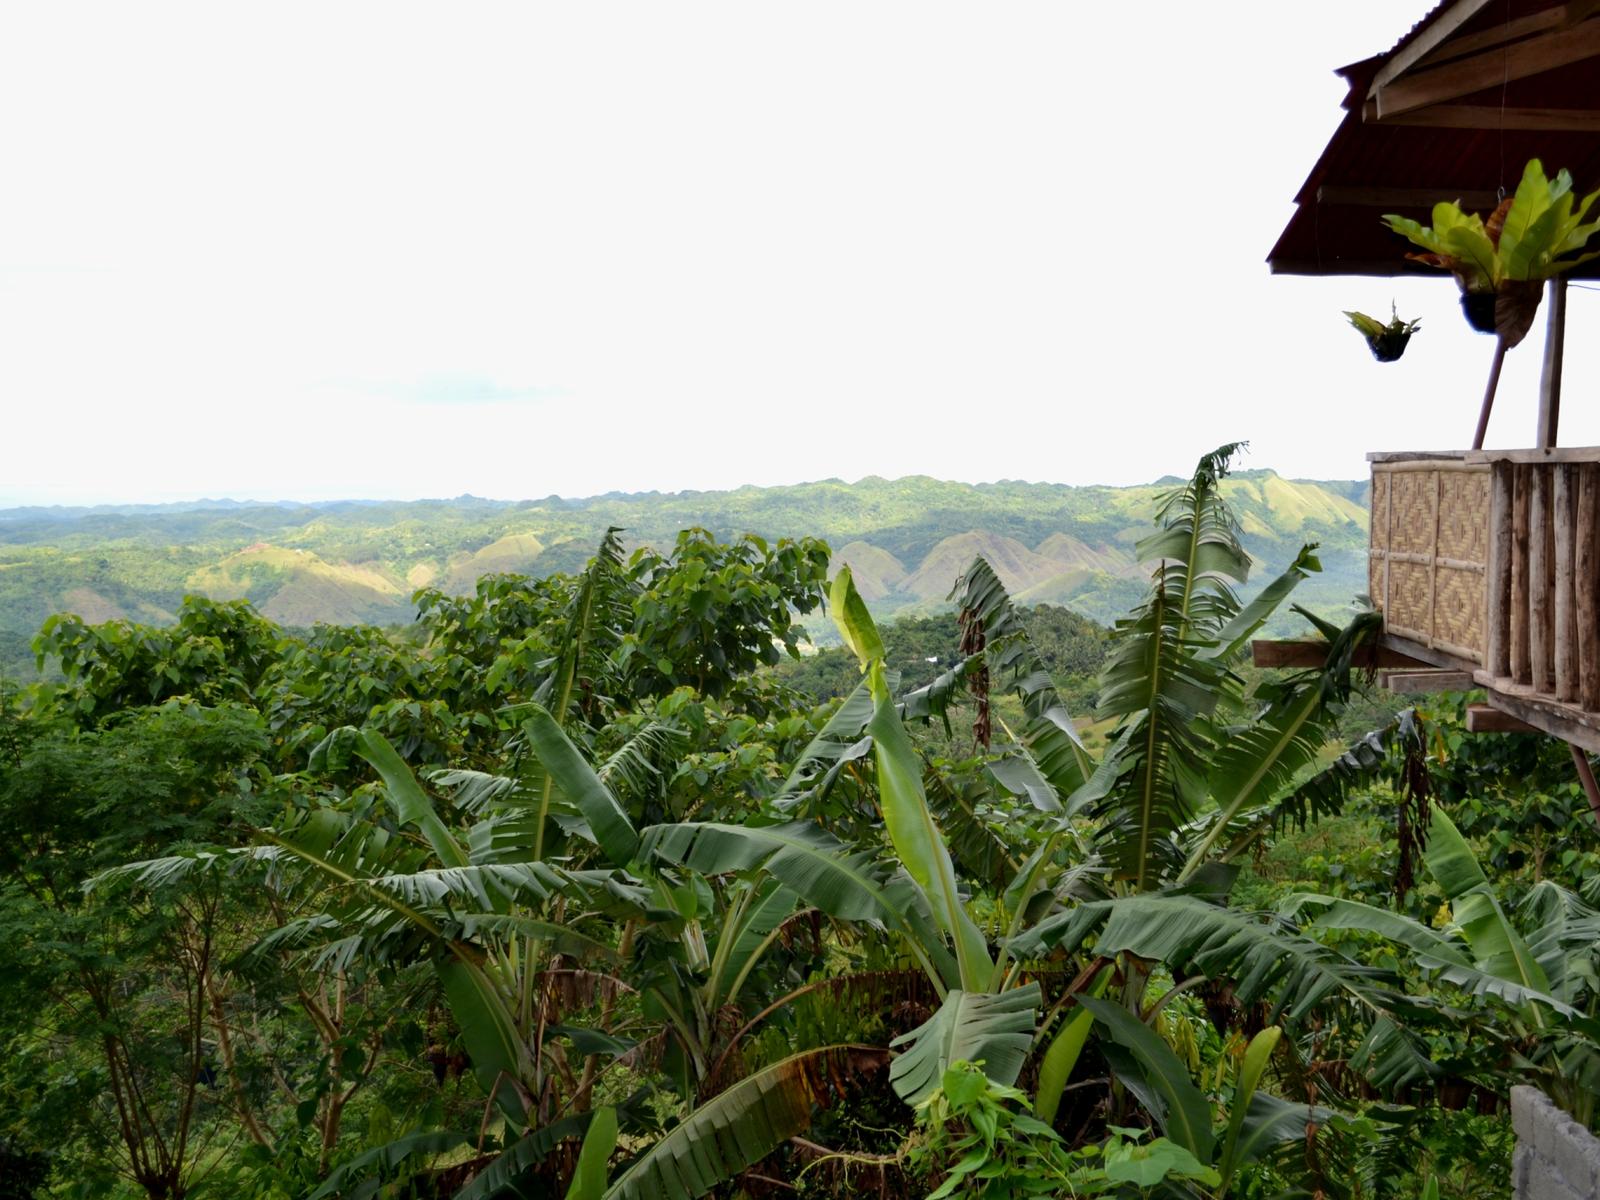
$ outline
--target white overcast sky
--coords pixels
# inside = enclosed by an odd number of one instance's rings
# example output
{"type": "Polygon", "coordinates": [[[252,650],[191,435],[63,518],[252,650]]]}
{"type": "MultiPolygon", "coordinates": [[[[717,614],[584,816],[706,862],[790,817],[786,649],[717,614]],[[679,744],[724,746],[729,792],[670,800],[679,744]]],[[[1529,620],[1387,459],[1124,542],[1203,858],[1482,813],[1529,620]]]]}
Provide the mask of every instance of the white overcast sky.
{"type": "MultiPolygon", "coordinates": [[[[1252,464],[1312,478],[1363,476],[1365,450],[1466,444],[1493,345],[1461,321],[1451,280],[1273,279],[1262,262],[1341,111],[1335,67],[1389,47],[1426,10],[1429,0],[1331,0],[1126,4],[852,0],[523,4],[142,3],[0,5],[0,504],[185,499],[577,495],[919,473],[954,479],[1129,483],[1183,470],[1217,442],[1249,438],[1252,464]],[[1387,313],[1391,297],[1425,324],[1402,363],[1378,367],[1339,310],[1387,313]]],[[[1540,348],[1533,337],[1509,359],[1491,442],[1524,445],[1531,437],[1540,348]]],[[[1595,395],[1597,338],[1569,338],[1568,396],[1595,395]]],[[[1600,409],[1568,401],[1563,441],[1600,442],[1600,409]]],[[[1570,321],[1581,331],[1600,319],[1600,293],[1573,292],[1570,321]]]]}

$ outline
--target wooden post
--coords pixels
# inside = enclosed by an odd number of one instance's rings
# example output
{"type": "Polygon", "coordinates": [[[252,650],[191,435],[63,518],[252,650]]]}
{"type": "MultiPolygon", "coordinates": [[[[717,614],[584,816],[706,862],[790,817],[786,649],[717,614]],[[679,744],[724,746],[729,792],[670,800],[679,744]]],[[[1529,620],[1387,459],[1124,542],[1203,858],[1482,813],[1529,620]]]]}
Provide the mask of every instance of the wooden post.
{"type": "Polygon", "coordinates": [[[1490,416],[1500,377],[1507,348],[1503,338],[1497,337],[1495,351],[1490,373],[1481,407],[1473,444],[1473,450],[1482,449],[1485,439],[1490,416]]]}
{"type": "Polygon", "coordinates": [[[1514,467],[1514,476],[1510,663],[1512,677],[1517,684],[1531,684],[1531,671],[1529,617],[1530,594],[1529,577],[1530,538],[1529,533],[1529,510],[1532,474],[1537,469],[1530,465],[1519,464],[1514,467]]]}
{"type": "Polygon", "coordinates": [[[1542,734],[1542,731],[1511,715],[1486,704],[1474,703],[1467,706],[1465,716],[1465,725],[1468,733],[1503,733],[1542,734]]]}
{"type": "Polygon", "coordinates": [[[1564,349],[1564,336],[1567,299],[1567,279],[1563,276],[1556,276],[1549,281],[1549,306],[1538,415],[1536,447],[1542,449],[1553,447],[1557,444],[1564,349]]]}
{"type": "Polygon", "coordinates": [[[1554,498],[1555,471],[1553,467],[1535,468],[1543,473],[1544,482],[1545,515],[1544,528],[1544,559],[1545,571],[1543,604],[1547,619],[1544,641],[1546,659],[1545,668],[1549,694],[1553,696],[1555,689],[1556,628],[1555,611],[1556,575],[1555,547],[1556,513],[1554,498]]]}
{"type": "Polygon", "coordinates": [[[1487,644],[1485,667],[1494,678],[1510,677],[1512,552],[1513,538],[1513,465],[1504,461],[1494,463],[1491,469],[1489,553],[1486,583],[1487,644]]]}
{"type": "Polygon", "coordinates": [[[1553,467],[1553,565],[1554,583],[1553,612],[1554,622],[1553,641],[1555,695],[1558,700],[1569,702],[1577,700],[1579,686],[1578,640],[1574,588],[1577,484],[1574,465],[1563,463],[1553,467]]]}
{"type": "Polygon", "coordinates": [[[1597,824],[1600,824],[1600,787],[1597,783],[1586,753],[1576,745],[1569,743],[1569,748],[1571,752],[1579,778],[1597,824]]]}
{"type": "Polygon", "coordinates": [[[1575,612],[1579,653],[1580,688],[1579,703],[1588,712],[1600,711],[1600,547],[1596,544],[1600,533],[1600,464],[1588,463],[1580,466],[1576,521],[1575,588],[1575,612]]]}
{"type": "Polygon", "coordinates": [[[1548,467],[1537,464],[1531,467],[1528,511],[1529,647],[1532,686],[1536,693],[1550,695],[1552,683],[1553,646],[1552,642],[1553,622],[1550,581],[1552,573],[1549,530],[1551,521],[1550,474],[1548,467]]]}

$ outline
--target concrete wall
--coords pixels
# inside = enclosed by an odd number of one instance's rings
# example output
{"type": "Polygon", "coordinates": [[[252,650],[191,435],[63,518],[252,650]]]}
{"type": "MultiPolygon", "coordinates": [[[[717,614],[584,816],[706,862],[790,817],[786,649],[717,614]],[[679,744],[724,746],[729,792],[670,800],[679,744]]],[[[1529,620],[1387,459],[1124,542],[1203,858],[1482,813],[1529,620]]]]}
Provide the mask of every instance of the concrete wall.
{"type": "Polygon", "coordinates": [[[1600,1142],[1535,1088],[1520,1086],[1511,1089],[1512,1114],[1517,1140],[1513,1170],[1516,1200],[1593,1200],[1600,1195],[1600,1142]]]}

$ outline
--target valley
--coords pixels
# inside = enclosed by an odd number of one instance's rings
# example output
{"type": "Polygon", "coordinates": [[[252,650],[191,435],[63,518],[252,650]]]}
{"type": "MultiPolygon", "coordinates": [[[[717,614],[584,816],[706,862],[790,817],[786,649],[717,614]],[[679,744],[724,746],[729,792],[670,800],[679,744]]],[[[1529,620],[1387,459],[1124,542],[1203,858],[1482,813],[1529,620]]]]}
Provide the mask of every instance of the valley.
{"type": "MultiPolygon", "coordinates": [[[[424,586],[464,595],[483,574],[508,572],[543,575],[580,568],[609,526],[621,527],[626,548],[669,547],[678,529],[699,525],[724,538],[750,532],[769,539],[812,534],[828,539],[837,565],[849,564],[863,596],[884,616],[940,612],[958,575],[976,556],[986,558],[1019,603],[1063,605],[1103,623],[1116,619],[1144,587],[1134,551],[1171,479],[1136,487],[1080,487],[1007,481],[977,486],[916,476],[893,480],[870,477],[851,484],[836,480],[719,492],[643,493],[503,502],[470,497],[410,502],[258,503],[219,501],[178,505],[0,510],[0,659],[14,672],[26,669],[28,640],[50,614],[69,610],[90,621],[169,622],[185,594],[250,601],[266,617],[291,629],[320,623],[398,625],[414,620],[413,592],[424,586]]],[[[1364,590],[1365,483],[1289,480],[1265,469],[1228,478],[1222,486],[1261,578],[1280,570],[1305,541],[1318,541],[1324,570],[1299,593],[1314,608],[1332,611],[1364,590]]],[[[831,641],[831,624],[821,618],[807,622],[817,640],[831,641]]]]}

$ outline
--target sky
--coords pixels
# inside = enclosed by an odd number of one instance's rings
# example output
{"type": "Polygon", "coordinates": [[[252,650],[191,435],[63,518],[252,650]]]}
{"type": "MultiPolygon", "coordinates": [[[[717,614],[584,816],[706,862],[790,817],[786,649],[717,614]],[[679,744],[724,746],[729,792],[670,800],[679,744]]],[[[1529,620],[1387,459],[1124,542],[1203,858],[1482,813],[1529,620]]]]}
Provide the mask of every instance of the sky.
{"type": "MultiPolygon", "coordinates": [[[[1494,344],[1461,321],[1452,280],[1272,278],[1263,262],[1341,111],[1336,67],[1386,49],[1428,9],[1427,0],[1114,4],[863,0],[466,4],[143,3],[0,5],[0,504],[150,502],[224,496],[261,499],[583,496],[608,491],[711,489],[873,475],[1125,484],[1183,472],[1219,442],[1250,440],[1248,465],[1314,479],[1363,477],[1367,450],[1467,445],[1494,344]],[[1340,310],[1387,314],[1392,300],[1424,326],[1399,364],[1376,365],[1340,310]]],[[[1540,352],[1536,336],[1508,358],[1490,444],[1531,441],[1540,352]]],[[[1568,338],[1566,394],[1596,394],[1600,339],[1568,338]]],[[[1600,407],[1567,404],[1562,441],[1600,443],[1600,407]]],[[[1600,292],[1572,291],[1568,321],[1581,330],[1600,318],[1600,292]]]]}

